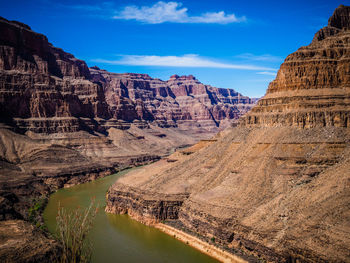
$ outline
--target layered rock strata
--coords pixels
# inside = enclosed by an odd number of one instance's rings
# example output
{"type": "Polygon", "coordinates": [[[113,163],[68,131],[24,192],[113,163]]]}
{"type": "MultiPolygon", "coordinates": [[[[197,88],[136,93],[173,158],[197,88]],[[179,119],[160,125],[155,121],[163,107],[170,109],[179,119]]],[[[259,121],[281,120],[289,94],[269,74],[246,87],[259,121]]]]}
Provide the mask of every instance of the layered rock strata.
{"type": "Polygon", "coordinates": [[[106,211],[128,213],[143,222],[150,223],[165,219],[174,220],[174,212],[167,218],[161,208],[164,200],[171,200],[172,211],[176,211],[175,219],[192,232],[215,239],[216,243],[239,250],[264,261],[277,262],[349,262],[350,232],[350,146],[349,113],[350,84],[349,80],[350,58],[350,7],[341,6],[336,9],[327,26],[317,33],[311,44],[289,55],[281,67],[275,80],[270,84],[266,94],[250,112],[241,119],[238,126],[225,130],[209,141],[203,141],[185,151],[177,151],[166,160],[162,160],[119,179],[109,190],[106,211]]]}
{"type": "MultiPolygon", "coordinates": [[[[36,179],[41,176],[58,176],[62,174],[74,174],[117,167],[126,163],[142,163],[149,160],[154,160],[180,146],[192,144],[216,131],[223,120],[227,123],[244,113],[252,105],[252,100],[232,90],[218,89],[202,84],[192,76],[184,77],[174,76],[168,81],[162,81],[143,74],[113,74],[94,67],[89,69],[85,62],[52,45],[44,35],[32,31],[30,27],[21,23],[0,18],[0,156],[1,160],[0,179],[5,182],[11,174],[11,180],[25,176],[36,179]],[[27,150],[30,145],[33,149],[27,150]]],[[[1,187],[9,189],[5,184],[1,187]]]]}
{"type": "Polygon", "coordinates": [[[174,75],[167,81],[152,78],[146,74],[134,74],[130,73],[124,74],[110,73],[93,66],[91,73],[93,79],[96,83],[100,83],[104,87],[107,104],[109,105],[113,118],[131,121],[137,119],[150,121],[161,127],[177,127],[188,130],[194,130],[201,127],[210,131],[218,131],[219,127],[224,128],[230,124],[230,120],[237,119],[248,111],[254,105],[255,100],[242,95],[234,90],[217,88],[207,85],[202,84],[193,76],[182,76],[174,75]]]}
{"type": "Polygon", "coordinates": [[[50,239],[42,233],[39,229],[27,222],[20,220],[10,220],[6,221],[0,221],[0,242],[1,246],[0,253],[0,258],[1,262],[55,262],[59,256],[61,251],[58,242],[50,239]],[[14,253],[15,250],[18,253],[14,253]]]}
{"type": "Polygon", "coordinates": [[[81,117],[91,118],[96,117],[104,118],[109,116],[108,107],[105,101],[103,90],[100,86],[89,81],[90,75],[89,69],[84,61],[80,60],[49,43],[45,36],[32,31],[29,27],[17,22],[11,22],[1,18],[0,23],[0,110],[2,121],[32,131],[41,133],[72,132],[83,129],[87,126],[81,117]]]}
{"type": "Polygon", "coordinates": [[[289,55],[281,66],[278,72],[275,80],[271,82],[265,96],[258,102],[258,106],[253,109],[247,117],[241,120],[242,125],[251,126],[274,126],[278,125],[293,126],[305,128],[333,126],[338,127],[350,127],[350,68],[349,68],[350,56],[349,46],[350,40],[349,26],[345,21],[348,17],[348,8],[344,7],[336,9],[327,26],[317,32],[311,44],[300,48],[295,52],[289,55]]]}
{"type": "Polygon", "coordinates": [[[85,62],[62,50],[53,46],[44,35],[36,33],[27,26],[21,23],[0,18],[0,113],[3,121],[24,131],[32,131],[38,133],[51,133],[74,132],[81,130],[92,132],[106,132],[110,127],[121,128],[127,128],[129,122],[150,122],[163,127],[177,127],[177,123],[188,122],[187,128],[195,129],[201,126],[216,131],[222,121],[226,120],[223,126],[228,125],[227,120],[236,119],[252,107],[253,100],[229,89],[221,89],[202,84],[192,76],[172,76],[168,82],[154,79],[145,74],[114,74],[101,70],[96,67],[89,69],[85,62]]]}
{"type": "Polygon", "coordinates": [[[101,160],[92,158],[71,146],[66,146],[54,144],[46,140],[33,140],[27,136],[18,134],[6,129],[0,129],[0,249],[0,262],[53,262],[60,256],[60,248],[59,244],[47,236],[38,228],[43,224],[41,216],[46,201],[50,194],[58,189],[90,181],[112,174],[129,167],[147,164],[160,158],[147,154],[140,154],[133,156],[123,156],[112,160],[107,158],[101,160]]]}

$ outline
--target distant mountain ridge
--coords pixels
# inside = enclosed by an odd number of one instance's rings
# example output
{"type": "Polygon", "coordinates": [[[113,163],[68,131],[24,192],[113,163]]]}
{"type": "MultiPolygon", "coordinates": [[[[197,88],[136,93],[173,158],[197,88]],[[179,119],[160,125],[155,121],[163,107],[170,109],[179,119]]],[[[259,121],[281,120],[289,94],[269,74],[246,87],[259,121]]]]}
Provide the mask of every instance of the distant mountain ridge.
{"type": "Polygon", "coordinates": [[[254,105],[254,100],[240,94],[234,90],[215,88],[201,83],[192,76],[172,76],[167,82],[152,78],[145,74],[126,73],[122,74],[111,73],[94,67],[89,69],[85,62],[62,50],[53,46],[44,35],[32,31],[30,27],[18,22],[0,18],[0,112],[2,120],[24,131],[32,131],[38,133],[48,133],[75,132],[81,130],[104,132],[112,127],[126,129],[133,122],[139,123],[141,127],[147,127],[147,123],[153,123],[161,127],[179,127],[185,129],[205,128],[212,132],[229,125],[230,120],[237,119],[254,105]]]}
{"type": "MultiPolygon", "coordinates": [[[[89,68],[85,62],[49,43],[47,37],[33,31],[25,24],[0,18],[0,236],[0,262],[52,262],[52,256],[56,253],[57,243],[38,233],[33,233],[34,226],[24,220],[30,220],[28,212],[39,198],[48,198],[49,194],[58,189],[85,182],[114,173],[123,169],[152,162],[174,151],[179,147],[191,145],[202,139],[208,139],[250,109],[253,101],[232,90],[218,89],[201,83],[192,76],[173,76],[169,81],[161,81],[144,74],[128,73],[122,74],[110,73],[95,67],[89,68]],[[10,224],[16,233],[8,231],[10,224]],[[23,243],[29,252],[24,254],[23,243]]],[[[37,223],[41,222],[38,214],[37,223]]]]}
{"type": "Polygon", "coordinates": [[[202,84],[193,75],[185,76],[172,75],[168,81],[152,78],[146,74],[124,73],[125,74],[112,73],[92,67],[90,70],[94,83],[100,83],[105,91],[106,102],[109,105],[112,118],[128,121],[139,120],[143,120],[155,122],[159,127],[175,127],[179,126],[188,128],[192,127],[201,126],[210,130],[214,130],[221,126],[228,126],[230,120],[237,119],[251,108],[256,101],[231,89],[216,88],[211,86],[202,84]]]}
{"type": "Polygon", "coordinates": [[[211,140],[202,141],[187,149],[178,151],[169,157],[171,162],[161,160],[118,179],[108,192],[106,212],[125,213],[144,223],[150,224],[164,222],[184,231],[200,235],[211,243],[215,243],[250,262],[350,262],[350,100],[350,6],[339,6],[329,20],[328,26],[317,32],[310,45],[300,48],[288,56],[280,67],[275,80],[270,83],[265,96],[261,98],[255,107],[240,119],[237,126],[224,130],[211,140]]]}

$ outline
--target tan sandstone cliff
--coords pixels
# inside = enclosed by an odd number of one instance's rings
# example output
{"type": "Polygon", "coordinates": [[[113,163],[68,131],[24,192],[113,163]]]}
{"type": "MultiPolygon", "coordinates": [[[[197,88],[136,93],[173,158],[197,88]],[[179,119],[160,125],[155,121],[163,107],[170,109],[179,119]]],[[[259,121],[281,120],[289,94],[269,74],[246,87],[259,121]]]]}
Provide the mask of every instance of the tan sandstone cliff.
{"type": "Polygon", "coordinates": [[[59,188],[81,183],[105,176],[130,166],[145,164],[157,160],[178,147],[192,144],[215,133],[219,128],[229,124],[250,109],[254,101],[232,90],[218,89],[201,83],[193,77],[173,77],[168,81],[155,80],[144,74],[114,74],[94,67],[89,69],[85,62],[52,45],[45,36],[34,31],[25,24],[0,17],[0,261],[19,262],[51,262],[57,244],[48,239],[24,220],[30,221],[37,225],[41,223],[40,211],[34,216],[29,216],[28,210],[39,200],[45,200],[48,195],[59,188]],[[9,225],[13,231],[7,231],[9,225]]]}
{"type": "Polygon", "coordinates": [[[0,17],[0,182],[0,197],[4,199],[0,203],[0,220],[15,217],[21,214],[25,218],[24,209],[3,207],[1,203],[12,204],[14,199],[8,198],[8,192],[15,193],[19,199],[28,199],[28,195],[46,194],[54,189],[83,181],[82,177],[90,178],[88,174],[107,174],[126,166],[155,160],[181,146],[192,144],[215,133],[222,126],[230,124],[231,120],[236,119],[252,107],[253,100],[232,90],[215,88],[201,83],[192,76],[174,76],[168,81],[153,79],[147,75],[130,73],[120,74],[111,73],[96,67],[88,68],[85,62],[52,45],[45,36],[34,31],[25,24],[0,17]],[[32,190],[28,191],[17,190],[22,183],[32,190]],[[14,209],[16,213],[9,212],[14,209]]]}
{"type": "Polygon", "coordinates": [[[238,126],[219,133],[213,140],[200,143],[186,150],[176,152],[167,160],[163,160],[122,177],[109,189],[106,212],[127,213],[146,224],[166,220],[172,224],[210,238],[234,252],[247,255],[270,262],[350,262],[350,88],[350,6],[339,6],[329,20],[328,26],[317,32],[310,45],[301,48],[287,57],[280,69],[275,80],[270,84],[265,97],[246,115],[241,119],[238,126]]]}

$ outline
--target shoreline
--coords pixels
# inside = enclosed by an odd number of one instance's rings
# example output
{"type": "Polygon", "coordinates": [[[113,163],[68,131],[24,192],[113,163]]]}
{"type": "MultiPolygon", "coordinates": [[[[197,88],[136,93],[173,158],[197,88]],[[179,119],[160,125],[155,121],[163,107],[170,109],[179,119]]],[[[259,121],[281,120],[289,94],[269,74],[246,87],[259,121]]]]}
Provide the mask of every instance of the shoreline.
{"type": "MultiPolygon", "coordinates": [[[[57,247],[59,247],[58,241],[54,236],[47,228],[43,215],[51,195],[58,191],[58,190],[90,182],[113,175],[122,171],[150,164],[158,160],[142,160],[138,161],[136,157],[135,161],[123,163],[119,166],[107,166],[99,168],[99,167],[94,170],[65,171],[52,175],[52,185],[48,185],[47,193],[37,194],[35,186],[32,194],[25,195],[28,200],[32,200],[29,208],[24,205],[19,207],[17,213],[21,215],[20,209],[26,212],[22,218],[12,218],[4,220],[0,220],[0,232],[5,224],[12,224],[14,228],[17,227],[17,232],[22,231],[23,235],[20,237],[24,240],[32,240],[32,245],[28,245],[30,250],[35,250],[33,256],[28,257],[36,262],[53,262],[52,257],[57,257],[57,247]],[[48,249],[46,246],[44,253],[41,245],[43,239],[50,244],[48,249]],[[37,240],[30,239],[32,236],[32,231],[41,236],[37,240]],[[40,256],[43,252],[44,256],[38,261],[35,257],[40,256]],[[33,213],[31,219],[28,210],[32,209],[33,213]],[[39,201],[41,205],[34,209],[39,201]],[[61,184],[55,184],[57,180],[61,184]]],[[[15,237],[13,233],[5,231],[6,236],[0,240],[0,261],[8,259],[12,262],[23,261],[23,246],[19,247],[15,245],[15,243],[10,241],[15,237]],[[6,247],[11,247],[8,253],[6,247]]],[[[8,190],[10,193],[14,192],[17,188],[13,187],[8,190]]],[[[38,185],[39,187],[46,184],[44,183],[38,185]]],[[[18,204],[22,204],[24,202],[18,202],[18,204]]],[[[125,160],[133,160],[132,158],[125,160]]]]}
{"type": "Polygon", "coordinates": [[[220,261],[224,263],[232,263],[230,262],[239,263],[246,263],[249,262],[233,254],[227,252],[196,237],[175,228],[165,224],[161,223],[157,223],[152,225],[157,229],[170,236],[172,236],[178,240],[198,250],[203,253],[220,261]]]}

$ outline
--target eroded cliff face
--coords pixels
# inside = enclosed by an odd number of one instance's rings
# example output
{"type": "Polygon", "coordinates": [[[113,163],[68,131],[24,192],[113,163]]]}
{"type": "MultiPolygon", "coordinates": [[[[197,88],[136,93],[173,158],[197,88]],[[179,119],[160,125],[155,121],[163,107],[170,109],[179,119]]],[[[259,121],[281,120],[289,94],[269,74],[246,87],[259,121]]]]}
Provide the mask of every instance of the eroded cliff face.
{"type": "Polygon", "coordinates": [[[237,119],[244,114],[254,105],[255,101],[234,91],[235,90],[217,88],[202,84],[194,76],[180,76],[174,75],[167,81],[163,81],[159,79],[154,79],[145,74],[137,74],[127,73],[123,74],[111,73],[92,66],[91,74],[94,81],[101,84],[105,90],[106,101],[109,106],[113,118],[120,119],[127,121],[140,120],[145,120],[165,128],[172,127],[176,127],[187,130],[195,130],[199,127],[206,129],[210,132],[217,131],[229,125],[231,121],[237,119]]]}
{"type": "Polygon", "coordinates": [[[41,223],[39,212],[32,218],[28,213],[29,209],[34,206],[37,199],[45,199],[55,190],[96,179],[132,166],[147,164],[156,160],[180,146],[192,144],[201,139],[210,136],[219,128],[221,118],[229,121],[239,115],[238,110],[251,107],[249,98],[242,96],[241,106],[230,102],[218,102],[214,105],[220,113],[214,116],[214,106],[186,98],[186,109],[182,109],[167,83],[137,74],[114,74],[94,69],[89,69],[85,62],[62,50],[53,46],[44,35],[32,31],[30,27],[19,22],[6,20],[0,17],[0,202],[0,233],[6,232],[8,225],[23,236],[20,241],[14,233],[0,236],[0,261],[21,262],[52,261],[52,254],[57,252],[57,245],[23,220],[41,223]],[[223,116],[220,108],[230,108],[238,114],[223,116]],[[188,125],[178,125],[177,121],[182,119],[189,121],[188,125]],[[196,110],[189,114],[191,103],[196,110]],[[27,242],[32,242],[27,246],[23,246],[27,242]],[[193,124],[200,119],[201,123],[193,124]],[[196,117],[197,112],[201,117],[196,117]]]}
{"type": "Polygon", "coordinates": [[[45,36],[32,31],[30,27],[21,23],[0,18],[0,113],[3,121],[18,128],[23,131],[30,131],[38,133],[51,133],[74,132],[81,130],[92,132],[106,132],[110,127],[126,129],[130,126],[130,122],[136,121],[146,122],[163,127],[183,127],[194,130],[198,127],[208,129],[212,132],[217,132],[222,120],[226,120],[222,126],[227,126],[232,119],[236,119],[250,109],[253,103],[250,99],[232,90],[219,89],[202,84],[192,76],[184,77],[173,76],[168,82],[154,79],[144,74],[115,74],[94,68],[89,69],[84,61],[77,59],[72,55],[52,45],[45,36]],[[189,123],[184,127],[183,122],[189,123]]]}
{"type": "Polygon", "coordinates": [[[329,25],[316,35],[311,44],[289,55],[281,67],[276,78],[269,86],[267,93],[251,111],[241,119],[238,126],[221,132],[212,140],[199,143],[186,150],[176,152],[168,158],[133,172],[118,180],[109,190],[106,211],[126,213],[145,223],[153,223],[163,219],[176,220],[182,226],[201,235],[215,238],[215,242],[261,259],[274,262],[349,262],[350,232],[350,138],[349,121],[350,85],[349,81],[350,59],[350,7],[339,6],[329,21],[329,25]],[[161,208],[164,200],[172,206],[171,211],[178,211],[167,218],[161,208]]]}
{"type": "Polygon", "coordinates": [[[90,73],[86,63],[80,60],[58,48],[52,46],[44,35],[33,32],[29,27],[20,23],[12,22],[0,18],[0,87],[1,91],[0,100],[0,113],[3,121],[15,125],[25,131],[28,130],[40,133],[75,132],[82,129],[87,130],[88,123],[84,121],[83,117],[88,118],[98,117],[103,118],[109,116],[107,105],[105,101],[102,87],[89,81],[90,73]]]}
{"type": "Polygon", "coordinates": [[[295,52],[289,55],[279,69],[276,79],[270,83],[265,96],[258,102],[258,106],[253,109],[246,117],[241,120],[241,125],[252,126],[274,126],[278,125],[293,126],[304,128],[332,126],[341,127],[350,127],[350,69],[349,65],[350,59],[350,34],[348,20],[349,13],[348,6],[336,9],[327,26],[317,32],[311,44],[305,47],[302,47],[295,52]]]}
{"type": "MultiPolygon", "coordinates": [[[[84,177],[93,179],[95,173],[104,175],[129,165],[146,163],[167,154],[178,147],[192,144],[215,133],[219,128],[221,121],[225,120],[224,126],[251,107],[251,100],[231,90],[221,90],[202,84],[193,77],[173,77],[168,81],[163,81],[140,74],[114,74],[94,67],[89,69],[85,62],[52,45],[44,35],[32,31],[30,27],[20,22],[10,21],[0,17],[0,179],[3,183],[0,187],[6,197],[8,191],[20,195],[21,203],[26,195],[47,194],[58,187],[66,186],[84,181],[84,177]],[[20,185],[30,185],[35,184],[40,190],[22,192],[20,185]],[[43,184],[46,191],[40,189],[43,184]],[[66,178],[61,182],[61,175],[66,178]]],[[[12,209],[14,199],[4,197],[4,204],[11,204],[0,218],[6,219],[12,215],[6,211],[13,211],[14,219],[26,209],[12,209]]]]}

